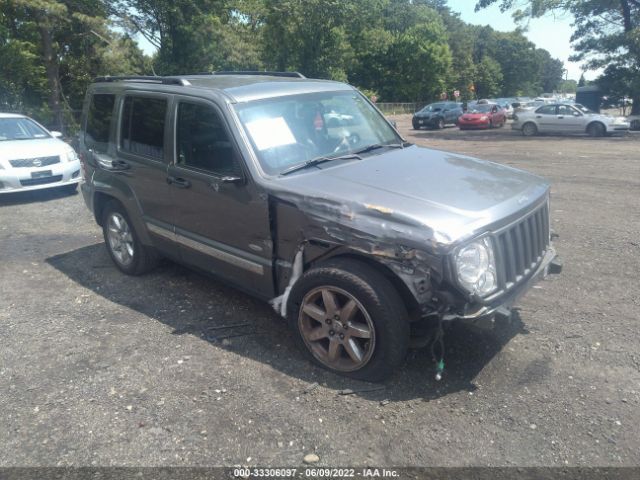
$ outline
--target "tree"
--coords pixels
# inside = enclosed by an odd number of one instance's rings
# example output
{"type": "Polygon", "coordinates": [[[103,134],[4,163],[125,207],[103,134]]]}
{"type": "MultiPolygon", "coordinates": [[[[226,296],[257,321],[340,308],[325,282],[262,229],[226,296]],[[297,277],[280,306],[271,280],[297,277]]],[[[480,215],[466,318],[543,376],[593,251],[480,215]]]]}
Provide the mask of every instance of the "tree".
{"type": "Polygon", "coordinates": [[[580,87],[584,87],[587,83],[585,78],[584,73],[582,73],[579,79],[577,86],[580,87]]]}
{"type": "Polygon", "coordinates": [[[581,61],[586,69],[606,68],[605,72],[615,72],[618,77],[623,70],[631,81],[627,83],[628,93],[633,99],[632,114],[640,114],[640,0],[479,0],[476,5],[477,10],[498,2],[502,11],[513,10],[516,19],[536,18],[551,12],[570,13],[574,19],[574,32],[571,38],[574,50],[578,52],[569,59],[573,61],[581,61]]]}
{"type": "Polygon", "coordinates": [[[486,56],[485,55],[477,66],[477,72],[475,86],[478,98],[490,98],[499,94],[502,90],[502,85],[503,75],[500,64],[491,57],[486,56]]]}

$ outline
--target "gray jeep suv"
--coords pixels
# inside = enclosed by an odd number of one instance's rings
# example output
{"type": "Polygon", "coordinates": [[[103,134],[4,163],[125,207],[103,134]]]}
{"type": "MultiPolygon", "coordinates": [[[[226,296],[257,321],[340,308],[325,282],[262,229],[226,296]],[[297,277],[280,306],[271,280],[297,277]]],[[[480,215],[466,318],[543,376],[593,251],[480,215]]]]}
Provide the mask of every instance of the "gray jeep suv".
{"type": "Polygon", "coordinates": [[[103,232],[107,249],[116,266],[125,274],[138,275],[152,269],[160,255],[185,263],[266,300],[291,324],[298,342],[314,362],[332,371],[360,379],[381,380],[402,362],[413,334],[427,331],[440,341],[445,323],[455,321],[480,321],[508,315],[511,306],[537,279],[560,267],[550,240],[548,183],[537,176],[490,162],[415,146],[405,142],[387,119],[356,88],[337,82],[307,79],[298,74],[271,72],[221,72],[212,74],[169,77],[107,77],[94,80],[86,96],[79,147],[83,173],[82,194],[103,232]]]}

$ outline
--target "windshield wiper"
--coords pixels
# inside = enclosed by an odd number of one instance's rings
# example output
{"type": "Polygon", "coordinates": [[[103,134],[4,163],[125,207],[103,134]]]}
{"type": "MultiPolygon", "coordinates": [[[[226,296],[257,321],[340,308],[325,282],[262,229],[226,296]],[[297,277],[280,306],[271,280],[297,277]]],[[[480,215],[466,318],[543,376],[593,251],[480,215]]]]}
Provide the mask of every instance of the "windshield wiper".
{"type": "Polygon", "coordinates": [[[340,156],[332,157],[326,157],[328,156],[314,158],[289,167],[280,173],[281,176],[287,175],[294,172],[313,166],[323,163],[336,160],[343,160],[352,159],[363,160],[357,153],[349,153],[340,156]]]}
{"type": "Polygon", "coordinates": [[[389,148],[405,148],[405,143],[395,144],[391,143],[393,144],[373,144],[363,148],[363,149],[357,151],[354,153],[360,154],[367,153],[376,149],[388,147],[389,148]]]}

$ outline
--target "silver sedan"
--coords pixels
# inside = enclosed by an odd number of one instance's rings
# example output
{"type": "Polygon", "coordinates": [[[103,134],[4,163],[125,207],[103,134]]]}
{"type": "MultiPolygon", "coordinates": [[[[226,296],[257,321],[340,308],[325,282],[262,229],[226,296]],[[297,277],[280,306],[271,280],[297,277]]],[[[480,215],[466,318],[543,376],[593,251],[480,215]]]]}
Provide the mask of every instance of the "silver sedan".
{"type": "Polygon", "coordinates": [[[541,133],[565,133],[569,134],[586,133],[592,136],[603,136],[610,133],[629,131],[629,124],[623,117],[614,117],[596,113],[579,104],[546,104],[534,110],[519,112],[515,115],[512,125],[512,129],[519,130],[526,136],[531,136],[541,133]]]}
{"type": "Polygon", "coordinates": [[[51,132],[33,120],[23,115],[0,113],[0,194],[20,191],[59,187],[64,187],[69,190],[75,190],[81,179],[80,162],[76,153],[71,146],[60,140],[61,134],[57,132],[51,132]]]}

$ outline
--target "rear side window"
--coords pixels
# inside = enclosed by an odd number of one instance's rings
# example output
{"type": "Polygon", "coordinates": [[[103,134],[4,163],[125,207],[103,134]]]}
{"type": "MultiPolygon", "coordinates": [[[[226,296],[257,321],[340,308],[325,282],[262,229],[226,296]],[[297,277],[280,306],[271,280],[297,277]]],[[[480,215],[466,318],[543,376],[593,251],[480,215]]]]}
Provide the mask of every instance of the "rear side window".
{"type": "Polygon", "coordinates": [[[110,132],[110,128],[115,102],[115,95],[111,94],[93,94],[87,116],[87,123],[85,133],[85,143],[87,147],[96,151],[103,153],[107,153],[110,132]]]}
{"type": "Polygon", "coordinates": [[[120,146],[122,150],[135,154],[149,157],[155,160],[162,160],[164,156],[164,136],[165,120],[167,109],[167,100],[162,98],[141,97],[127,96],[125,99],[122,117],[120,146]]]}
{"type": "Polygon", "coordinates": [[[553,106],[545,106],[541,107],[536,110],[536,113],[550,115],[555,115],[556,111],[556,109],[555,105],[551,105],[553,106]]]}

